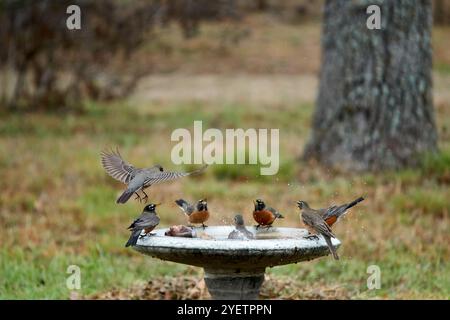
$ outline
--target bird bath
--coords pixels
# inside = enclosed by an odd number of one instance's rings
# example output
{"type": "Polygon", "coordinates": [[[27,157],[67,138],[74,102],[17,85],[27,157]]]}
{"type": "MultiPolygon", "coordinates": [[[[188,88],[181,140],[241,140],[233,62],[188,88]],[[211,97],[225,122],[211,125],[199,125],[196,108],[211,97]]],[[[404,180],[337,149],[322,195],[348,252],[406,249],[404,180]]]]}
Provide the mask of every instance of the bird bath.
{"type": "MultiPolygon", "coordinates": [[[[155,235],[141,238],[133,248],[139,252],[164,260],[196,266],[204,268],[205,273],[204,278],[209,291],[213,299],[258,299],[259,291],[264,279],[265,267],[271,267],[315,259],[329,254],[329,250],[324,239],[321,237],[317,240],[310,240],[303,237],[309,233],[305,229],[293,228],[272,228],[268,230],[262,229],[257,230],[253,227],[246,228],[255,234],[255,240],[233,240],[227,239],[229,233],[234,230],[234,226],[215,226],[204,229],[195,227],[197,238],[186,238],[165,236],[166,229],[160,229],[153,231],[155,235]]],[[[339,247],[341,242],[337,239],[332,239],[333,246],[339,247]]]]}

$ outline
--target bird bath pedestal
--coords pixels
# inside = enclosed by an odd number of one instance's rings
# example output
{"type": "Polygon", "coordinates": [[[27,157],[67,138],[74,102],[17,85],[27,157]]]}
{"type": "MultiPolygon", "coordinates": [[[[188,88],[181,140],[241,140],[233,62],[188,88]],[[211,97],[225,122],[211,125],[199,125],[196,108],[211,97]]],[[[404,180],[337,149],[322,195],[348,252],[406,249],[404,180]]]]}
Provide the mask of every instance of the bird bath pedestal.
{"type": "MultiPolygon", "coordinates": [[[[200,267],[204,268],[205,274],[204,278],[209,291],[213,299],[258,299],[260,288],[264,280],[265,268],[310,260],[330,254],[324,238],[320,237],[317,241],[303,238],[307,233],[306,229],[290,228],[272,228],[268,230],[262,229],[257,230],[253,227],[247,228],[257,236],[252,240],[227,240],[228,234],[235,228],[231,226],[216,226],[218,227],[196,228],[197,238],[187,238],[164,236],[166,229],[160,229],[153,232],[157,234],[139,239],[134,249],[144,254],[161,259],[200,267]]],[[[340,241],[332,238],[333,246],[340,246],[340,241]]]]}

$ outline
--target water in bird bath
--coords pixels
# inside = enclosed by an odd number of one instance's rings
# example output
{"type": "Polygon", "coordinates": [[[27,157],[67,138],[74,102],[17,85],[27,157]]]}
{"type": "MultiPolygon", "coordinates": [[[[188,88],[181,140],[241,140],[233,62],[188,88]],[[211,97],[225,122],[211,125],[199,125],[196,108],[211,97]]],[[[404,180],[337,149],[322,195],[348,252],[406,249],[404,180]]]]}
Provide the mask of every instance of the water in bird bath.
{"type": "MultiPolygon", "coordinates": [[[[303,238],[307,234],[306,230],[300,229],[296,232],[287,232],[275,227],[268,228],[264,227],[257,228],[255,227],[247,227],[247,230],[251,232],[255,238],[253,239],[248,239],[248,241],[259,240],[291,239],[299,239],[303,238]]],[[[208,227],[204,229],[202,228],[193,228],[196,234],[195,238],[207,240],[229,241],[234,239],[228,239],[230,232],[234,230],[234,227],[225,228],[217,229],[208,229],[208,227]]]]}

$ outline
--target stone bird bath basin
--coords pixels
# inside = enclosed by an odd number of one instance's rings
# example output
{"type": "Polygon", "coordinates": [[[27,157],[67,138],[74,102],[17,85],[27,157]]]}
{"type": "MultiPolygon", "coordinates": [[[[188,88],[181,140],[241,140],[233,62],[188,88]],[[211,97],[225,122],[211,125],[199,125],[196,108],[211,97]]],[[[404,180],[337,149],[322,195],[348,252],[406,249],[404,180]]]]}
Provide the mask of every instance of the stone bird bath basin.
{"type": "MultiPolygon", "coordinates": [[[[198,238],[187,238],[164,236],[166,229],[159,229],[152,232],[156,235],[141,238],[133,248],[139,252],[160,259],[204,268],[205,273],[204,278],[209,291],[213,299],[258,299],[259,291],[264,279],[265,268],[311,260],[329,254],[329,250],[324,239],[320,237],[317,241],[302,238],[308,234],[307,230],[296,228],[272,228],[268,230],[262,229],[257,230],[253,227],[246,228],[255,234],[255,240],[231,240],[227,239],[229,233],[234,230],[234,226],[212,226],[205,229],[195,228],[198,238]]],[[[332,239],[333,245],[339,247],[341,242],[337,239],[332,239]]]]}

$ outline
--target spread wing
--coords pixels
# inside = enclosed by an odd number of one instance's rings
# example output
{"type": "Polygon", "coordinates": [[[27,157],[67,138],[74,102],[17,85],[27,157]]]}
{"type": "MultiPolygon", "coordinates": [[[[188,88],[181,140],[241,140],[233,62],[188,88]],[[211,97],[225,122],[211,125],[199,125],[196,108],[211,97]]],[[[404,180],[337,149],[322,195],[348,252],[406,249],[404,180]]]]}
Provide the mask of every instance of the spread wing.
{"type": "Polygon", "coordinates": [[[137,170],[135,167],[123,160],[118,150],[115,151],[111,150],[110,152],[102,151],[101,154],[101,162],[103,167],[108,174],[115,179],[123,183],[128,184],[135,174],[137,170]]]}
{"type": "Polygon", "coordinates": [[[198,173],[204,170],[207,166],[205,166],[197,170],[190,172],[181,172],[159,171],[152,171],[148,176],[144,183],[145,186],[149,186],[155,184],[162,183],[167,181],[174,180],[193,174],[198,173]]]}
{"type": "Polygon", "coordinates": [[[194,211],[194,206],[190,204],[186,201],[182,199],[180,199],[175,201],[178,206],[179,206],[181,210],[188,215],[192,214],[194,211]]]}
{"type": "Polygon", "coordinates": [[[191,173],[177,172],[161,171],[163,172],[156,172],[152,173],[150,177],[149,177],[145,180],[144,185],[151,185],[161,183],[167,181],[175,180],[189,175],[191,173]]]}

